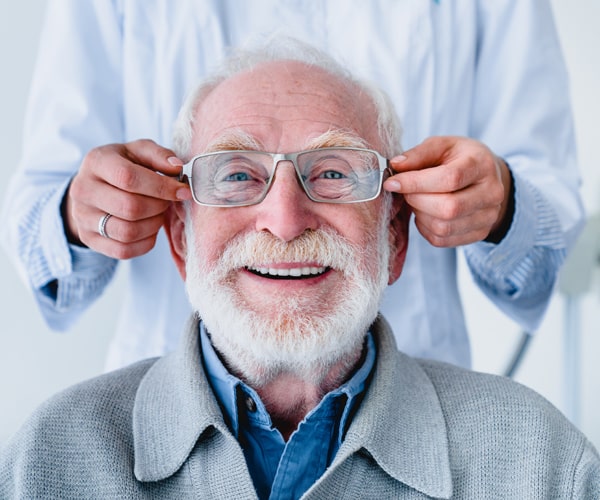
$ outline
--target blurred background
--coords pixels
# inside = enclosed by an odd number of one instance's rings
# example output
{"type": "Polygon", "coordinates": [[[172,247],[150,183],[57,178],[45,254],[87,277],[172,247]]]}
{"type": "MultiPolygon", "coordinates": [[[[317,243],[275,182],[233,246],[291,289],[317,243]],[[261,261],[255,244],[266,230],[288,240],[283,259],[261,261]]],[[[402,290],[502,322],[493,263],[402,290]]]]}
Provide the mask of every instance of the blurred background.
{"type": "MultiPolygon", "coordinates": [[[[54,393],[69,385],[101,373],[109,338],[115,324],[115,315],[121,296],[123,276],[119,274],[110,288],[68,334],[52,333],[44,324],[31,297],[4,253],[0,251],[0,447],[38,404],[54,393]]],[[[600,224],[589,226],[573,258],[566,267],[543,324],[532,339],[514,376],[516,380],[538,391],[569,416],[600,450],[600,297],[599,256],[600,224]]],[[[580,166],[583,179],[582,195],[589,215],[600,213],[600,171],[597,153],[600,142],[600,52],[600,33],[598,26],[600,7],[598,0],[552,0],[556,21],[571,79],[571,95],[575,117],[580,166]]],[[[0,0],[0,147],[3,157],[0,166],[0,201],[3,199],[9,176],[19,161],[24,109],[34,62],[45,4],[44,0],[0,0]]],[[[473,285],[462,262],[460,281],[473,348],[474,368],[485,372],[504,373],[522,338],[518,327],[491,306],[473,285]]]]}

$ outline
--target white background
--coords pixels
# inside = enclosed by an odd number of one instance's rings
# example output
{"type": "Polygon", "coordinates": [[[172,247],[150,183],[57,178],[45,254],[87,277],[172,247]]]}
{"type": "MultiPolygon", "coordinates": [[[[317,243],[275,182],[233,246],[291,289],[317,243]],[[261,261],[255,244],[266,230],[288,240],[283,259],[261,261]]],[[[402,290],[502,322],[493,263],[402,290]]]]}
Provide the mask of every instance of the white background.
{"type": "MultiPolygon", "coordinates": [[[[51,333],[45,326],[29,293],[4,254],[0,251],[0,418],[0,446],[16,430],[26,416],[42,401],[60,389],[101,372],[108,340],[115,323],[115,312],[119,305],[123,277],[119,276],[102,298],[68,334],[51,333]]],[[[584,182],[582,192],[588,213],[600,211],[600,171],[597,151],[600,144],[600,56],[598,51],[600,46],[600,3],[596,0],[552,0],[555,16],[571,77],[571,93],[576,121],[580,163],[584,182]]],[[[2,155],[0,166],[0,201],[4,195],[8,178],[19,161],[23,113],[34,61],[45,4],[43,0],[0,0],[0,151],[2,155]]],[[[563,344],[565,333],[564,296],[556,292],[545,320],[533,341],[516,379],[541,393],[561,409],[565,409],[565,391],[572,391],[573,387],[564,387],[563,344]]],[[[492,307],[474,287],[463,267],[461,271],[461,286],[473,344],[475,369],[497,373],[502,372],[519,337],[519,329],[492,307]]],[[[580,387],[582,398],[580,427],[600,449],[600,289],[597,269],[591,291],[580,298],[581,322],[581,344],[580,387]]]]}

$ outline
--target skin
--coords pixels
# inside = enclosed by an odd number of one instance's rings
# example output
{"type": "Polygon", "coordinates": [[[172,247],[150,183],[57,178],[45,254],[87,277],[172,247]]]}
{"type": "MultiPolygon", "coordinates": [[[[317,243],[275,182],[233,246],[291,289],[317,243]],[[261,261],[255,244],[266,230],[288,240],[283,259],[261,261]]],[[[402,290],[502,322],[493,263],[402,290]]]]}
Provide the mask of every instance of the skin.
{"type": "MultiPolygon", "coordinates": [[[[223,145],[224,139],[241,130],[250,135],[268,152],[289,152],[302,150],[315,138],[334,128],[343,129],[365,139],[375,150],[381,145],[373,132],[376,128],[374,111],[371,103],[363,98],[357,99],[355,92],[330,75],[297,62],[277,62],[263,65],[253,71],[238,75],[224,82],[214,90],[198,109],[193,144],[193,153],[205,152],[212,143],[223,145]]],[[[227,208],[204,207],[192,203],[191,220],[199,240],[196,245],[210,262],[216,261],[229,241],[237,235],[252,231],[266,231],[285,242],[291,241],[305,231],[331,227],[356,245],[365,246],[370,232],[379,221],[382,197],[369,202],[346,205],[315,203],[306,196],[298,182],[292,164],[280,163],[273,184],[263,203],[249,207],[227,208]]],[[[257,389],[276,425],[286,439],[308,412],[318,404],[323,394],[347,378],[351,369],[339,364],[332,366],[322,385],[318,386],[292,375],[283,376],[257,389]]],[[[270,280],[240,269],[235,272],[234,285],[244,296],[253,309],[269,315],[271,299],[290,293],[306,293],[311,311],[327,313],[327,299],[345,284],[343,275],[334,269],[319,277],[300,280],[270,280]]],[[[188,250],[184,234],[185,215],[182,205],[175,204],[166,228],[175,262],[182,277],[186,278],[185,261],[188,250]]],[[[395,217],[393,227],[393,250],[390,259],[390,283],[399,276],[404,261],[407,239],[407,214],[395,217]]],[[[264,262],[268,267],[281,268],[304,267],[313,263],[264,262]]],[[[349,357],[351,368],[361,356],[360,349],[349,357]]],[[[371,259],[366,255],[356,266],[372,266],[371,259]]],[[[398,197],[393,205],[397,213],[405,206],[398,197]]]]}
{"type": "MultiPolygon", "coordinates": [[[[158,231],[165,223],[178,268],[185,279],[185,247],[181,209],[170,211],[171,202],[191,199],[190,188],[170,177],[179,174],[182,163],[171,151],[146,139],[125,144],[105,145],[90,151],[70,185],[63,204],[65,231],[70,242],[86,246],[111,257],[126,259],[145,254],[154,246],[158,231]],[[97,233],[98,221],[106,213],[113,214],[104,228],[111,238],[103,238],[97,233]]],[[[327,75],[311,70],[308,82],[306,69],[289,64],[286,68],[265,65],[260,71],[239,76],[220,85],[199,109],[198,128],[195,132],[194,152],[206,151],[208,145],[219,141],[231,131],[242,128],[256,138],[266,151],[285,152],[304,150],[312,139],[333,128],[346,129],[365,139],[375,149],[381,149],[375,132],[373,108],[369,102],[356,98],[358,94],[327,75]]],[[[507,220],[511,178],[507,165],[479,141],[458,137],[433,137],[390,161],[396,173],[384,183],[384,190],[402,194],[414,213],[418,231],[435,246],[456,246],[486,239],[497,242],[501,240],[510,224],[507,220]]],[[[348,206],[316,204],[307,199],[297,182],[291,165],[281,164],[268,197],[258,206],[234,209],[193,208],[197,234],[205,234],[211,258],[216,259],[228,239],[242,231],[268,231],[284,241],[290,241],[304,231],[330,225],[355,243],[363,244],[365,233],[377,223],[378,201],[348,206]]],[[[310,386],[301,380],[280,380],[262,390],[262,396],[282,434],[288,435],[307,412],[318,403],[321,395],[348,375],[334,366],[323,387],[310,386]],[[297,402],[292,413],[287,405],[290,400],[297,402]]],[[[303,289],[310,290],[317,310],[344,281],[334,270],[318,278],[299,281],[269,281],[241,270],[236,278],[238,287],[268,314],[270,297],[303,289]]],[[[392,255],[390,283],[400,275],[406,245],[405,212],[397,202],[395,208],[403,215],[395,220],[396,251],[392,255]]],[[[292,267],[288,262],[266,263],[269,267],[292,267]]]]}
{"type": "Polygon", "coordinates": [[[420,233],[433,245],[439,247],[454,247],[484,240],[499,243],[505,235],[510,225],[512,214],[508,209],[510,202],[512,177],[506,163],[483,144],[475,140],[462,137],[432,137],[401,155],[391,160],[391,166],[398,173],[387,179],[383,188],[389,191],[403,194],[415,215],[415,223],[420,233]]]}
{"type": "MultiPolygon", "coordinates": [[[[172,178],[180,172],[182,161],[171,151],[146,139],[125,144],[104,145],[89,152],[70,185],[63,202],[63,217],[66,235],[71,243],[87,246],[108,256],[125,259],[143,255],[154,247],[157,234],[164,223],[172,237],[173,254],[184,279],[185,243],[182,236],[182,211],[170,211],[171,202],[192,199],[188,187],[172,178]],[[106,213],[112,214],[105,227],[110,238],[101,237],[97,231],[99,219],[106,213]]],[[[509,201],[511,178],[507,165],[480,142],[460,137],[433,137],[390,161],[396,174],[385,182],[384,189],[403,195],[415,215],[416,227],[434,246],[451,247],[487,239],[499,243],[510,225],[509,201]]],[[[372,107],[368,102],[357,102],[356,95],[343,85],[318,75],[306,82],[306,69],[291,68],[283,75],[278,68],[262,68],[262,72],[251,77],[243,85],[232,80],[221,85],[202,106],[194,149],[199,153],[231,130],[242,127],[256,137],[266,151],[283,152],[305,149],[310,140],[333,127],[347,129],[366,139],[374,149],[379,149],[372,107]]],[[[349,207],[311,203],[300,189],[290,165],[280,164],[272,190],[264,202],[254,207],[235,209],[210,209],[202,215],[202,207],[194,207],[197,233],[210,235],[211,258],[217,257],[225,241],[238,231],[268,231],[284,241],[290,241],[305,230],[329,224],[360,245],[366,230],[376,223],[377,201],[349,207]]],[[[274,420],[286,436],[297,423],[317,402],[327,387],[311,387],[299,380],[281,380],[263,391],[262,397],[268,404],[274,420]],[[291,416],[286,404],[291,395],[298,405],[291,416]]],[[[238,284],[249,296],[263,302],[263,311],[268,312],[269,297],[302,287],[311,290],[317,307],[343,283],[336,273],[300,282],[268,282],[246,272],[239,272],[238,284]]],[[[406,244],[403,225],[407,218],[404,210],[396,203],[403,216],[395,220],[396,251],[392,258],[390,283],[399,276],[406,244]]],[[[333,366],[325,385],[338,383],[346,375],[333,366]]],[[[290,267],[290,263],[265,263],[272,267],[290,267]]]]}
{"type": "MultiPolygon", "coordinates": [[[[171,151],[149,140],[141,140],[123,144],[111,144],[95,148],[88,153],[68,189],[63,204],[63,221],[69,242],[88,247],[113,258],[127,259],[143,255],[153,248],[157,234],[164,222],[165,212],[172,201],[192,199],[188,186],[171,178],[179,174],[183,162],[171,151]],[[98,235],[98,220],[107,213],[112,214],[105,227],[110,239],[98,235]]],[[[481,142],[463,137],[442,136],[430,138],[390,161],[396,174],[384,182],[384,190],[403,195],[413,212],[417,229],[433,245],[439,247],[454,247],[484,240],[499,244],[510,227],[512,212],[509,208],[511,204],[511,175],[506,163],[481,142]]]]}
{"type": "MultiPolygon", "coordinates": [[[[87,154],[78,173],[73,179],[66,194],[64,205],[64,221],[67,238],[72,243],[89,247],[108,256],[120,259],[127,259],[143,255],[153,248],[157,234],[164,222],[165,212],[172,202],[192,199],[188,186],[170,177],[179,175],[183,162],[171,151],[149,140],[140,140],[125,144],[112,144],[95,148],[87,154]],[[112,214],[105,228],[111,239],[104,238],[98,234],[98,221],[106,213],[112,214]]],[[[433,245],[439,247],[454,247],[484,240],[500,243],[511,224],[511,214],[507,209],[510,202],[512,178],[506,163],[481,142],[468,138],[443,136],[430,138],[399,156],[391,159],[391,166],[397,172],[384,183],[384,190],[403,195],[413,212],[417,229],[433,245]]]]}
{"type": "Polygon", "coordinates": [[[183,164],[171,150],[164,148],[149,140],[139,140],[125,144],[110,144],[93,149],[86,156],[78,172],[72,180],[63,203],[63,219],[68,240],[72,243],[88,247],[108,256],[120,259],[128,259],[145,254],[153,248],[158,232],[164,223],[165,213],[172,201],[192,199],[189,186],[169,177],[178,175],[183,164]],[[105,229],[110,238],[104,238],[98,232],[98,220],[107,213],[113,215],[106,223],[105,229]]]}

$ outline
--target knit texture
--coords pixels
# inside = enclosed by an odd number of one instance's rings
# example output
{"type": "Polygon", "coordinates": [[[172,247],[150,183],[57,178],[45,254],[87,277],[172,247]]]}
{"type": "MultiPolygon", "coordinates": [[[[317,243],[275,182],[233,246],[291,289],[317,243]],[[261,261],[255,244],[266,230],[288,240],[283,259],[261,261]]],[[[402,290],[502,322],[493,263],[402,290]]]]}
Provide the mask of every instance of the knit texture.
{"type": "MultiPolygon", "coordinates": [[[[372,330],[378,345],[378,359],[368,391],[331,466],[303,497],[309,499],[350,499],[425,498],[538,500],[543,499],[600,500],[600,459],[594,447],[550,403],[532,391],[505,378],[471,372],[443,363],[413,359],[397,352],[389,325],[380,317],[372,330]]],[[[248,499],[257,498],[239,444],[229,432],[202,369],[197,321],[191,321],[177,351],[157,360],[148,360],[72,387],[42,405],[7,446],[0,457],[0,499],[108,499],[177,498],[248,499]]]]}

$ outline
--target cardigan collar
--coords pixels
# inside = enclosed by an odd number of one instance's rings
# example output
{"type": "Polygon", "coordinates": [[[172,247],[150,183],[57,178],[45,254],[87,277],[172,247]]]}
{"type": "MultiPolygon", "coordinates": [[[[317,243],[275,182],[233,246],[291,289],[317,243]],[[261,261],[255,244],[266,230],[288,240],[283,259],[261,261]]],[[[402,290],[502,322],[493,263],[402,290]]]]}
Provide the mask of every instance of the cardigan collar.
{"type": "Polygon", "coordinates": [[[437,392],[430,379],[417,360],[398,351],[391,328],[383,317],[379,316],[372,328],[376,339],[378,356],[373,379],[364,399],[355,416],[331,469],[350,455],[361,450],[365,450],[386,473],[408,486],[424,494],[436,498],[444,499],[452,497],[452,480],[446,424],[437,392]]]}
{"type": "MultiPolygon", "coordinates": [[[[399,481],[427,495],[439,498],[449,498],[452,490],[447,434],[441,407],[434,387],[417,361],[398,352],[390,327],[383,318],[379,316],[371,330],[377,343],[378,355],[371,384],[349,428],[345,439],[331,467],[319,481],[323,480],[336,466],[353,453],[365,450],[385,472],[399,481]]],[[[140,383],[134,404],[133,419],[135,475],[139,481],[160,481],[176,473],[186,461],[196,444],[218,432],[233,440],[205,375],[201,359],[197,318],[190,318],[177,350],[158,360],[149,370],[140,383]]]]}

